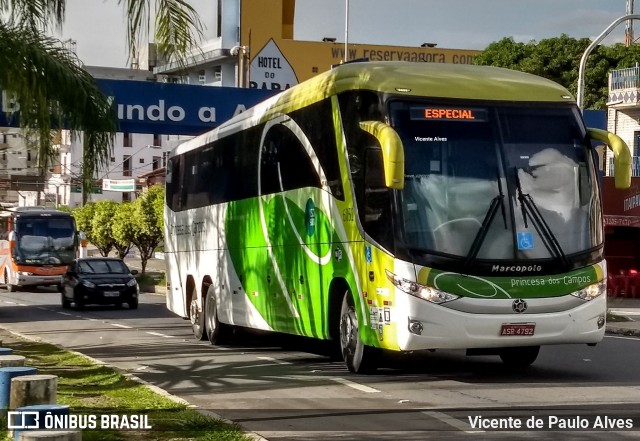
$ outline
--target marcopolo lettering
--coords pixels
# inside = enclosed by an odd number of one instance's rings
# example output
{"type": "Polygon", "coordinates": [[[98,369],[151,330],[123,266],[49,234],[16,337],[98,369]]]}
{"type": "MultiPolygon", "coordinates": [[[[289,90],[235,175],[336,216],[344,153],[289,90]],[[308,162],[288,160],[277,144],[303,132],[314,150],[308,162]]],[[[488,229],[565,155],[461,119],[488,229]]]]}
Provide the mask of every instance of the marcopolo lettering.
{"type": "Polygon", "coordinates": [[[496,265],[492,265],[492,272],[536,272],[542,270],[542,266],[538,265],[514,265],[510,266],[496,265]]]}

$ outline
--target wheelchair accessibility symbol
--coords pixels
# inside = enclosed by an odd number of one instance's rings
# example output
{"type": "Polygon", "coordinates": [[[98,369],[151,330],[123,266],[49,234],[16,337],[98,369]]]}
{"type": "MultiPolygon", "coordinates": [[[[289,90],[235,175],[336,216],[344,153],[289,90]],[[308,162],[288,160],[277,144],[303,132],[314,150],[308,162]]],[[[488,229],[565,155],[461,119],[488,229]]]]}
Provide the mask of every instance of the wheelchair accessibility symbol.
{"type": "Polygon", "coordinates": [[[531,232],[518,232],[517,235],[518,249],[521,250],[530,250],[534,248],[533,235],[531,232]]]}

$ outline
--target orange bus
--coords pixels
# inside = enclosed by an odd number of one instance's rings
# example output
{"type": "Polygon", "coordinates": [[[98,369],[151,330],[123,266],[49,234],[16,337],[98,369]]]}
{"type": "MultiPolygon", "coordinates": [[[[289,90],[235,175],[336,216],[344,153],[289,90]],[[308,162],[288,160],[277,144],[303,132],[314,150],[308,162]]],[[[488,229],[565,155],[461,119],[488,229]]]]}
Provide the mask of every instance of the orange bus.
{"type": "Polygon", "coordinates": [[[78,245],[78,236],[74,218],[70,213],[42,207],[17,207],[0,211],[0,282],[10,291],[29,286],[60,285],[62,276],[76,256],[78,245]]]}

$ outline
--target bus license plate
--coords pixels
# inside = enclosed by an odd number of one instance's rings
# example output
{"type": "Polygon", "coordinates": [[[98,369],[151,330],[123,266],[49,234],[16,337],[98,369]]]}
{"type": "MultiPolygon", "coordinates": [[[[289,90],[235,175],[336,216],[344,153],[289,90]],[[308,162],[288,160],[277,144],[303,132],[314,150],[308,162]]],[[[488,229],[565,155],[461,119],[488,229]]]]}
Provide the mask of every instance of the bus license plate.
{"type": "Polygon", "coordinates": [[[118,297],[120,293],[117,291],[105,291],[104,294],[105,297],[118,297]]]}
{"type": "Polygon", "coordinates": [[[507,324],[502,324],[501,329],[500,336],[533,336],[535,329],[535,323],[509,323],[507,324]]]}

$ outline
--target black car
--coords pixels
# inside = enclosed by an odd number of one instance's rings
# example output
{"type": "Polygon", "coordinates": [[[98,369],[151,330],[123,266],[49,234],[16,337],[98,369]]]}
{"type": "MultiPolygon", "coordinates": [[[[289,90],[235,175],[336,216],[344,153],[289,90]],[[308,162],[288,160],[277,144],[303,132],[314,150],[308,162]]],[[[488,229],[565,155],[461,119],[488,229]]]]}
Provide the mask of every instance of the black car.
{"type": "Polygon", "coordinates": [[[78,258],[72,262],[62,280],[61,301],[63,308],[69,308],[73,302],[79,310],[87,304],[111,304],[119,307],[126,302],[131,310],[138,308],[139,287],[135,277],[137,270],[130,271],[124,262],[118,258],[92,258],[78,258]]]}

